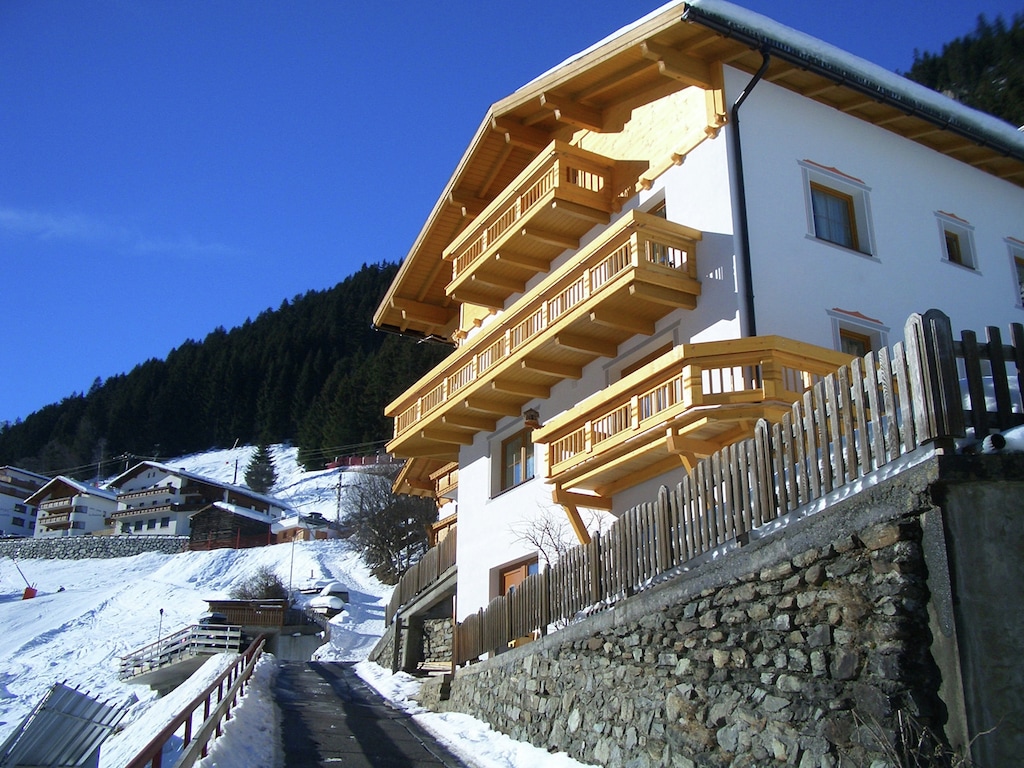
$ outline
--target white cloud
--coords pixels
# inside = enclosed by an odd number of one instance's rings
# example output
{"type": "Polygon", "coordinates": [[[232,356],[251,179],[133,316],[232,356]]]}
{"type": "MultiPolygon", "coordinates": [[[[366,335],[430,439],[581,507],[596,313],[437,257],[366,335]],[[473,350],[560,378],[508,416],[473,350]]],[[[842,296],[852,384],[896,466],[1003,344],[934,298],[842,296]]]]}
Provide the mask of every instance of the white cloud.
{"type": "Polygon", "coordinates": [[[111,249],[127,255],[137,255],[177,257],[185,259],[219,257],[227,258],[242,255],[244,250],[233,246],[212,242],[203,242],[189,235],[169,238],[151,237],[128,227],[112,224],[104,220],[76,213],[64,214],[0,207],[0,231],[14,236],[41,241],[62,241],[89,245],[111,249]]]}

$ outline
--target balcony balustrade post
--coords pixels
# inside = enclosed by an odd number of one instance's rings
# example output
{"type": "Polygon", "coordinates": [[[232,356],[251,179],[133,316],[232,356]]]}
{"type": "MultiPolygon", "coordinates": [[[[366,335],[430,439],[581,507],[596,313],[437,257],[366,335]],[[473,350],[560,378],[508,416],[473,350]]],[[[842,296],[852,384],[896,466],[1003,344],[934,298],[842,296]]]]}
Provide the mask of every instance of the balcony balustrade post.
{"type": "Polygon", "coordinates": [[[782,379],[782,367],[774,358],[768,357],[760,360],[759,365],[761,372],[763,399],[777,399],[785,389],[782,379]]]}
{"type": "Polygon", "coordinates": [[[689,408],[703,405],[704,400],[702,386],[702,368],[696,364],[688,364],[683,366],[682,376],[683,378],[683,399],[684,407],[689,408]]]}
{"type": "Polygon", "coordinates": [[[637,394],[630,397],[630,426],[633,431],[638,430],[641,419],[640,412],[640,398],[637,394]]]}

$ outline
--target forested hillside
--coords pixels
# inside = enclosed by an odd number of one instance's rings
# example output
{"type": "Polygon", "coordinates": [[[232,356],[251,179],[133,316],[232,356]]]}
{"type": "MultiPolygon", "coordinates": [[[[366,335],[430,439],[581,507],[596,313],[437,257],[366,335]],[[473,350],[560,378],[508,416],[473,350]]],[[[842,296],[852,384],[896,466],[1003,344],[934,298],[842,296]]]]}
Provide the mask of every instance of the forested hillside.
{"type": "Polygon", "coordinates": [[[390,435],[390,421],[383,416],[383,406],[451,351],[446,345],[418,343],[371,329],[371,315],[398,268],[394,264],[365,265],[331,290],[307,292],[229,331],[219,327],[201,341],[189,340],[170,352],[164,360],[150,359],[128,373],[95,382],[88,393],[76,394],[36,412],[21,421],[0,427],[0,465],[11,464],[45,473],[82,468],[78,476],[95,476],[98,462],[126,453],[149,457],[172,456],[240,443],[296,442],[308,467],[314,467],[349,446],[383,440],[390,435]]]}
{"type": "Polygon", "coordinates": [[[990,113],[1017,126],[1024,125],[1024,14],[1015,14],[1009,24],[1000,17],[990,23],[981,15],[974,32],[945,44],[940,54],[915,52],[914,64],[905,76],[955,99],[968,106],[990,113]]]}

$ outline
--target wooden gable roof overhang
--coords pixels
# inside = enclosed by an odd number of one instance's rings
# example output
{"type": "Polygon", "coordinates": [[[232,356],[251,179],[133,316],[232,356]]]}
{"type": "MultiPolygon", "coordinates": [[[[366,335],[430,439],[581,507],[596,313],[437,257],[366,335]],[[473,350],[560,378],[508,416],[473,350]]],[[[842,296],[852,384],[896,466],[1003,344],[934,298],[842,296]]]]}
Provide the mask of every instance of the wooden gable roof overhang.
{"type": "Polygon", "coordinates": [[[1024,186],[1024,137],[1014,138],[1012,127],[979,113],[967,115],[951,101],[901,78],[902,87],[893,87],[892,74],[836,49],[835,57],[820,54],[827,45],[725,2],[708,1],[667,5],[544,74],[491,107],[420,232],[374,316],[374,327],[424,338],[448,339],[458,324],[458,300],[445,292],[452,279],[451,264],[442,257],[445,249],[501,191],[554,140],[568,140],[579,128],[601,133],[621,130],[635,108],[692,85],[708,91],[709,111],[724,123],[728,106],[722,101],[721,66],[727,65],[752,74],[760,69],[767,52],[769,64],[763,79],[950,156],[1017,185],[1024,186]]]}

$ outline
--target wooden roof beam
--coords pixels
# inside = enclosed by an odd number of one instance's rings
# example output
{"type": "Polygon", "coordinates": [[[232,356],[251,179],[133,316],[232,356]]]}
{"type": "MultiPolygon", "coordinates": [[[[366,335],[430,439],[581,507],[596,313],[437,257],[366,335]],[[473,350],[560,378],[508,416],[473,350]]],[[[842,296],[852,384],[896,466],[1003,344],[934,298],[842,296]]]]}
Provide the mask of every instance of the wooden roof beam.
{"type": "Polygon", "coordinates": [[[486,398],[474,397],[469,397],[462,401],[463,406],[467,409],[483,413],[488,413],[497,416],[516,416],[521,415],[521,408],[519,405],[502,401],[487,400],[486,398]]]}
{"type": "Polygon", "coordinates": [[[433,442],[460,445],[471,445],[474,438],[474,434],[461,431],[431,428],[420,431],[420,436],[424,439],[433,442]]]}
{"type": "Polygon", "coordinates": [[[547,92],[540,95],[540,105],[554,114],[555,120],[580,128],[602,133],[617,130],[622,126],[607,126],[605,118],[601,111],[573,102],[568,96],[547,92]]]}
{"type": "Polygon", "coordinates": [[[431,325],[444,326],[454,317],[454,313],[447,308],[429,304],[401,297],[393,297],[390,302],[393,307],[401,312],[404,321],[408,321],[425,323],[431,325]]]}
{"type": "Polygon", "coordinates": [[[497,275],[490,275],[479,270],[470,276],[470,281],[475,285],[480,285],[492,287],[514,292],[521,293],[525,291],[525,282],[514,278],[497,275]]]}
{"type": "Polygon", "coordinates": [[[448,204],[453,207],[460,209],[464,217],[474,218],[480,214],[487,205],[487,201],[481,199],[475,196],[467,196],[455,191],[451,191],[446,197],[448,204]]]}
{"type": "Polygon", "coordinates": [[[655,62],[641,61],[619,70],[597,82],[573,94],[575,101],[581,101],[598,96],[611,88],[620,87],[625,81],[641,75],[655,66],[655,62]]]}
{"type": "Polygon", "coordinates": [[[491,117],[491,130],[504,134],[506,143],[510,145],[520,147],[539,152],[547,147],[551,142],[551,137],[545,132],[507,117],[491,117]]]}
{"type": "Polygon", "coordinates": [[[495,180],[511,153],[513,147],[511,143],[506,142],[503,146],[501,151],[495,160],[483,183],[478,191],[478,197],[482,199],[486,199],[489,193],[491,187],[495,182],[495,180]]]}
{"type": "Polygon", "coordinates": [[[707,89],[714,87],[714,81],[711,66],[708,62],[685,54],[667,46],[648,40],[641,44],[641,53],[645,59],[657,62],[661,74],[685,84],[707,89]]]}
{"type": "Polygon", "coordinates": [[[691,293],[687,293],[663,286],[644,283],[634,283],[629,288],[630,295],[655,303],[678,308],[695,309],[697,296],[691,293]]]}
{"type": "Polygon", "coordinates": [[[451,296],[460,302],[475,304],[490,309],[501,312],[504,308],[504,301],[493,296],[482,293],[475,292],[471,289],[467,290],[464,286],[450,292],[451,296]]]}

